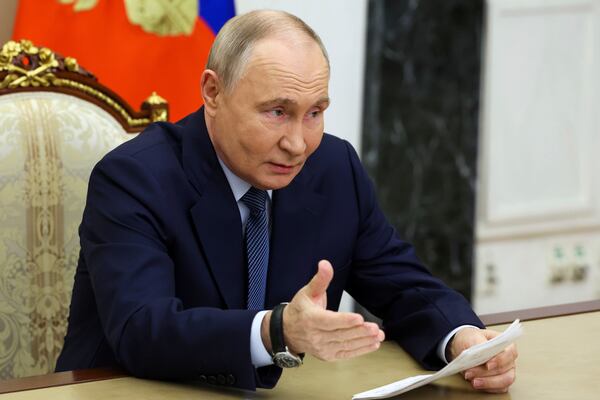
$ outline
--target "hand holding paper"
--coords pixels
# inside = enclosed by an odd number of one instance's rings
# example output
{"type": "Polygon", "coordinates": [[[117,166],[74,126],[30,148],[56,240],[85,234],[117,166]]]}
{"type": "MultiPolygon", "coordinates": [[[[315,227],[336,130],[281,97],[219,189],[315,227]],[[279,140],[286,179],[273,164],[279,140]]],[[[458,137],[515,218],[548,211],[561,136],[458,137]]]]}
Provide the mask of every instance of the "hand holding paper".
{"type": "MultiPolygon", "coordinates": [[[[518,356],[517,346],[513,343],[484,363],[472,368],[462,371],[461,373],[474,389],[484,391],[490,393],[506,393],[515,380],[516,376],[516,360],[518,356]]],[[[451,360],[457,356],[464,350],[497,337],[501,332],[488,329],[465,328],[461,330],[455,335],[448,348],[451,360]]]]}
{"type": "Polygon", "coordinates": [[[502,351],[519,337],[522,333],[522,328],[519,320],[515,320],[502,334],[486,342],[469,348],[465,350],[449,364],[441,370],[434,374],[421,375],[407,378],[396,382],[354,395],[352,400],[365,399],[381,399],[397,395],[422,386],[441,378],[473,368],[486,362],[502,351]]]}

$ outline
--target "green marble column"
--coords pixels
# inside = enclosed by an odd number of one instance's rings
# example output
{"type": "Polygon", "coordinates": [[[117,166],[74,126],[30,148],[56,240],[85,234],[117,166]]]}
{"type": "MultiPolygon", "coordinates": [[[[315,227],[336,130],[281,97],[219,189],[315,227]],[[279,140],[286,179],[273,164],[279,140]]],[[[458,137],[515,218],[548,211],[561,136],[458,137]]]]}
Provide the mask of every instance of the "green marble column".
{"type": "Polygon", "coordinates": [[[483,0],[370,0],[366,67],[362,159],[377,187],[380,202],[386,214],[403,238],[414,244],[421,259],[433,272],[451,286],[470,298],[473,267],[475,197],[482,42],[483,0]]]}

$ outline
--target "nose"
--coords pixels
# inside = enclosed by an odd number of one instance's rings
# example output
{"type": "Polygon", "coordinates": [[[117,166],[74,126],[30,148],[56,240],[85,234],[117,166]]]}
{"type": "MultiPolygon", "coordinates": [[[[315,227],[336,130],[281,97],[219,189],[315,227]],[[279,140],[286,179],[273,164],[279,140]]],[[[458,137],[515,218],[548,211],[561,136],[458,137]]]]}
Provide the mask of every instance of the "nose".
{"type": "Polygon", "coordinates": [[[302,123],[294,122],[290,124],[289,129],[285,135],[281,138],[280,143],[281,148],[292,156],[299,156],[305,153],[306,148],[306,144],[304,138],[302,123]]]}

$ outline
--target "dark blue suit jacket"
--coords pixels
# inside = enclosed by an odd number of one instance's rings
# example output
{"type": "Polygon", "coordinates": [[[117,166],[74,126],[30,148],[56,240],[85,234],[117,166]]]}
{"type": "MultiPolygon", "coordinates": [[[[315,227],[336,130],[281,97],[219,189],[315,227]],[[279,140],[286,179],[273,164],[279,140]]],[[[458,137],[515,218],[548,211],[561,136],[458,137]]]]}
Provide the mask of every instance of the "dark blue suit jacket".
{"type": "MultiPolygon", "coordinates": [[[[158,123],[105,156],[95,167],[90,178],[87,202],[80,230],[81,252],[75,278],[67,336],[57,367],[57,371],[104,366],[122,366],[136,376],[163,379],[198,379],[205,376],[226,377],[236,386],[249,389],[273,386],[281,373],[277,367],[253,368],[250,355],[250,328],[256,311],[246,311],[247,273],[239,210],[206,131],[203,108],[176,124],[158,123]]],[[[327,134],[291,185],[273,192],[271,244],[266,303],[268,308],[290,299],[315,273],[318,260],[329,259],[336,270],[328,292],[328,308],[336,310],[344,289],[377,316],[382,317],[387,338],[395,340],[426,368],[440,367],[435,351],[437,343],[458,324],[482,325],[464,298],[430,275],[415,256],[412,246],[399,239],[378,206],[373,186],[350,143],[327,134]]]]}

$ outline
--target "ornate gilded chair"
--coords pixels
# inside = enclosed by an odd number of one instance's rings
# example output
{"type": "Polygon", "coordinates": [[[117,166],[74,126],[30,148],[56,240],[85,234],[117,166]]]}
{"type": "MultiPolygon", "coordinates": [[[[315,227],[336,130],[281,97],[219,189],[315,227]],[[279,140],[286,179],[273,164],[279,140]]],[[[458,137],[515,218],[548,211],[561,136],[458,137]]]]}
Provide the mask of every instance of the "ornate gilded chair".
{"type": "Polygon", "coordinates": [[[117,95],[99,83],[93,75],[79,66],[75,59],[61,56],[45,48],[39,48],[27,41],[16,42],[8,41],[0,51],[0,379],[43,374],[52,371],[63,343],[74,274],[79,251],[78,229],[84,206],[88,180],[92,167],[108,151],[132,137],[152,121],[167,120],[168,107],[165,101],[154,93],[143,103],[141,111],[136,112],[117,95]]]}

